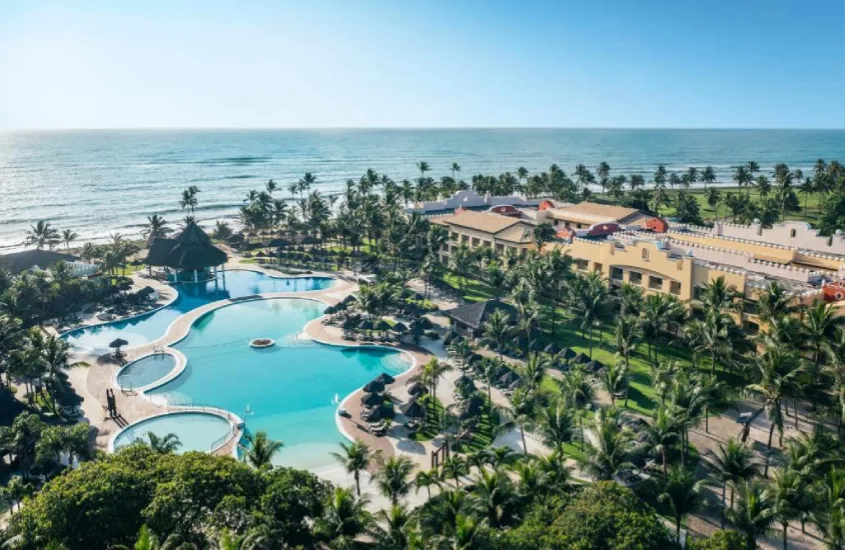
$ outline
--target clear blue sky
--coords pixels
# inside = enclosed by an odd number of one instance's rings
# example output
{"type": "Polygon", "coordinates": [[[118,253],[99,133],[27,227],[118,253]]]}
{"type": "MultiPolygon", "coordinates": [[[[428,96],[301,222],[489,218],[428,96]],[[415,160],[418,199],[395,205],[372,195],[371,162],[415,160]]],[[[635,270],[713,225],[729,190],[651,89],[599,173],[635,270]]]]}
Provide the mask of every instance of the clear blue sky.
{"type": "Polygon", "coordinates": [[[530,127],[845,128],[845,2],[841,0],[511,0],[333,0],[200,2],[153,0],[145,2],[0,0],[0,128],[201,127],[530,127]]]}

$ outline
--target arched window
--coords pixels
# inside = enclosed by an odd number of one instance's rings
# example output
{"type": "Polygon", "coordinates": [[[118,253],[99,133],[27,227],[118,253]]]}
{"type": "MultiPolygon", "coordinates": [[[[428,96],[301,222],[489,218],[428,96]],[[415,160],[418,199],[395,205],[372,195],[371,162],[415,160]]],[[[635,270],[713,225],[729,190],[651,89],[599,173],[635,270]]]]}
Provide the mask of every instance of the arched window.
{"type": "Polygon", "coordinates": [[[642,258],[644,261],[648,261],[649,257],[649,252],[646,248],[642,249],[642,258]]]}
{"type": "Polygon", "coordinates": [[[790,236],[791,238],[795,238],[797,233],[796,229],[794,228],[790,230],[790,236]]]}

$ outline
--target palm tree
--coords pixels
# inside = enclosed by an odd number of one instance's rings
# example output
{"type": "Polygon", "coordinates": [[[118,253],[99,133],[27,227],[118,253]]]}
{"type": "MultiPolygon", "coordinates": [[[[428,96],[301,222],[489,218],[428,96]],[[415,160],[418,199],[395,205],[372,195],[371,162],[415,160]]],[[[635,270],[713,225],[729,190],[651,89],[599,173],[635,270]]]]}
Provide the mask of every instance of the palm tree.
{"type": "Polygon", "coordinates": [[[574,299],[573,309],[576,315],[580,318],[582,331],[586,332],[589,344],[589,355],[592,359],[593,345],[593,333],[594,325],[604,316],[607,306],[607,299],[609,292],[606,281],[596,272],[592,272],[582,279],[582,283],[573,285],[574,299]]]}
{"type": "Polygon", "coordinates": [[[149,246],[155,239],[166,237],[172,230],[167,226],[168,222],[161,216],[154,214],[147,217],[147,222],[142,233],[146,240],[147,246],[149,246]]]}
{"type": "Polygon", "coordinates": [[[800,502],[806,489],[802,482],[801,476],[796,471],[787,469],[779,469],[774,472],[770,489],[774,503],[775,514],[782,527],[782,534],[783,550],[787,550],[789,521],[800,518],[800,502]]]}
{"type": "Polygon", "coordinates": [[[721,201],[721,195],[719,189],[715,187],[709,187],[705,192],[705,198],[708,205],[714,212],[715,216],[718,218],[718,206],[721,201]]]}
{"type": "Polygon", "coordinates": [[[374,474],[373,479],[376,483],[382,495],[390,499],[392,505],[397,505],[400,498],[407,495],[412,487],[411,477],[414,467],[413,461],[407,456],[393,457],[387,459],[381,468],[374,474]]]}
{"type": "Polygon", "coordinates": [[[468,474],[469,469],[466,461],[457,455],[452,455],[441,464],[441,474],[444,480],[447,479],[453,479],[456,485],[456,489],[460,489],[460,477],[468,474]]]}
{"type": "Polygon", "coordinates": [[[827,543],[827,548],[838,549],[845,547],[845,509],[843,509],[843,499],[845,499],[845,471],[835,468],[831,468],[827,475],[823,477],[816,486],[815,497],[815,508],[812,513],[812,521],[818,527],[827,543]]]}
{"type": "Polygon", "coordinates": [[[702,169],[699,179],[705,184],[706,188],[708,184],[712,184],[716,182],[716,177],[714,169],[709,165],[702,169]]]}
{"type": "Polygon", "coordinates": [[[244,460],[257,469],[268,469],[272,467],[272,459],[284,446],[283,442],[270,439],[268,435],[265,431],[261,430],[254,434],[248,433],[243,436],[247,445],[241,445],[241,448],[244,453],[244,460]]]}
{"type": "Polygon", "coordinates": [[[715,377],[717,358],[727,356],[730,351],[728,326],[733,322],[728,315],[714,311],[709,311],[704,319],[691,321],[686,327],[685,332],[696,354],[709,353],[711,360],[711,375],[715,377]]]}
{"type": "Polygon", "coordinates": [[[519,427],[524,454],[528,455],[525,433],[526,427],[533,427],[535,416],[534,412],[536,403],[536,395],[532,392],[528,391],[524,388],[520,387],[515,390],[510,398],[510,404],[506,411],[511,419],[510,424],[519,427]]]}
{"type": "Polygon", "coordinates": [[[764,472],[764,477],[768,474],[774,429],[778,430],[781,445],[782,443],[784,424],[782,402],[790,388],[805,370],[799,365],[793,352],[783,344],[773,343],[761,354],[754,357],[752,365],[752,373],[756,374],[757,382],[747,385],[746,390],[759,395],[763,400],[770,426],[764,472]]]}
{"type": "Polygon", "coordinates": [[[837,320],[837,315],[832,303],[827,303],[823,300],[817,300],[813,304],[806,312],[803,319],[804,325],[804,334],[807,340],[808,346],[812,348],[814,364],[818,367],[823,357],[823,350],[825,342],[829,342],[833,339],[837,320]]]}
{"type": "Polygon", "coordinates": [[[542,251],[543,245],[553,239],[556,233],[554,228],[550,222],[543,222],[536,225],[533,230],[532,235],[533,240],[538,251],[542,251]]]}
{"type": "MultiPolygon", "coordinates": [[[[343,453],[334,452],[330,453],[336,460],[342,464],[347,472],[353,474],[356,486],[357,495],[361,497],[360,480],[360,473],[366,470],[370,463],[374,455],[369,446],[359,439],[356,439],[353,443],[349,444],[341,442],[340,445],[343,450],[343,453]]],[[[376,451],[376,454],[380,451],[376,451]]]]}
{"type": "Polygon", "coordinates": [[[680,545],[680,531],[683,518],[687,515],[696,511],[704,505],[704,500],[701,493],[708,481],[697,479],[694,471],[679,465],[673,465],[665,482],[662,492],[658,497],[658,501],[667,504],[671,510],[675,521],[676,537],[680,545]]]}
{"type": "Polygon", "coordinates": [[[629,372],[627,366],[621,361],[614,361],[602,369],[601,375],[600,379],[604,388],[610,395],[611,401],[615,407],[616,398],[626,390],[629,382],[629,372]]]}
{"type": "Polygon", "coordinates": [[[487,321],[483,324],[482,328],[484,336],[481,341],[484,344],[494,347],[500,360],[502,360],[502,350],[507,342],[512,338],[513,330],[511,323],[511,317],[503,310],[497,309],[487,317],[487,321]]]}
{"type": "Polygon", "coordinates": [[[544,444],[563,455],[565,453],[564,446],[567,443],[572,443],[576,430],[575,423],[575,419],[571,408],[567,407],[562,399],[558,399],[555,405],[551,405],[541,409],[539,425],[544,444]]]}
{"type": "Polygon", "coordinates": [[[736,510],[730,508],[727,512],[728,518],[738,530],[745,534],[746,540],[746,547],[750,549],[757,549],[757,538],[769,532],[776,519],[776,512],[775,503],[770,491],[761,483],[757,481],[746,481],[739,486],[736,510]]]}
{"type": "Polygon", "coordinates": [[[659,456],[661,460],[664,479],[667,478],[668,455],[669,451],[672,447],[680,438],[679,429],[675,415],[671,409],[665,406],[661,406],[657,410],[653,419],[646,428],[647,442],[651,454],[659,456]]]}
{"type": "Polygon", "coordinates": [[[414,481],[414,485],[417,491],[425,487],[429,500],[431,497],[431,487],[434,486],[440,487],[440,478],[438,472],[435,470],[419,470],[415,476],[414,481]]]}
{"type": "Polygon", "coordinates": [[[511,516],[514,512],[513,508],[516,498],[512,482],[501,470],[490,471],[483,468],[475,479],[472,495],[473,501],[490,526],[497,528],[509,522],[511,516]]]}
{"type": "Polygon", "coordinates": [[[38,250],[42,250],[45,246],[51,249],[60,241],[60,236],[58,231],[48,222],[40,219],[36,224],[31,226],[26,235],[25,244],[30,245],[34,244],[38,250]]]}
{"type": "Polygon", "coordinates": [[[171,454],[181,447],[182,443],[177,435],[173,433],[169,433],[163,436],[160,436],[151,431],[147,432],[148,444],[154,451],[160,454],[171,454]]]}
{"type": "Polygon", "coordinates": [[[633,437],[629,429],[621,428],[618,422],[618,409],[597,409],[590,429],[594,439],[589,442],[589,446],[593,448],[587,454],[587,459],[582,462],[583,468],[595,478],[599,480],[609,480],[622,469],[632,467],[630,459],[634,444],[633,437]]]}
{"type": "MultiPolygon", "coordinates": [[[[642,334],[641,326],[638,319],[632,315],[622,315],[617,318],[615,335],[617,351],[623,358],[626,372],[630,372],[630,356],[635,351],[642,334]]],[[[625,406],[627,409],[628,399],[628,382],[626,379],[625,394],[625,406]]]]}
{"type": "Polygon", "coordinates": [[[79,235],[70,229],[66,229],[62,231],[62,235],[61,237],[62,241],[66,246],[66,250],[69,254],[69,249],[70,243],[78,239],[79,235]]]}
{"type": "Polygon", "coordinates": [[[451,169],[452,174],[452,178],[455,179],[456,177],[456,173],[461,171],[461,169],[460,165],[456,162],[452,162],[451,169]]]}
{"type": "Polygon", "coordinates": [[[367,509],[370,501],[366,495],[357,498],[350,489],[337,487],[326,504],[323,515],[315,521],[314,532],[318,539],[325,540],[330,548],[354,548],[363,546],[358,539],[369,532],[374,524],[374,519],[367,509]]]}
{"type": "Polygon", "coordinates": [[[373,535],[378,542],[378,547],[382,549],[399,550],[405,549],[409,547],[409,531],[415,515],[402,505],[393,505],[387,510],[381,510],[375,513],[375,520],[377,527],[373,535]]]}
{"type": "MultiPolygon", "coordinates": [[[[590,375],[582,368],[573,368],[563,380],[559,382],[562,396],[571,407],[578,411],[582,411],[592,400],[594,396],[595,383],[594,378],[590,375]]],[[[583,416],[580,412],[576,415],[578,424],[578,432],[580,435],[580,446],[583,450],[584,442],[583,416]]]]}
{"type": "Polygon", "coordinates": [[[199,191],[198,187],[192,186],[187,189],[183,190],[179,203],[180,209],[190,209],[191,215],[192,217],[195,212],[195,208],[198,204],[197,194],[199,191]]]}
{"type": "Polygon", "coordinates": [[[766,323],[771,323],[785,315],[791,311],[794,298],[788,293],[784,287],[776,282],[772,282],[758,298],[757,303],[758,316],[766,323]]]}
{"type": "Polygon", "coordinates": [[[733,508],[734,490],[741,482],[749,480],[759,475],[759,466],[755,460],[752,449],[735,438],[730,438],[725,445],[719,444],[719,450],[713,459],[717,472],[718,479],[722,482],[722,526],[724,526],[725,510],[727,506],[727,486],[731,485],[731,508],[733,508]]]}

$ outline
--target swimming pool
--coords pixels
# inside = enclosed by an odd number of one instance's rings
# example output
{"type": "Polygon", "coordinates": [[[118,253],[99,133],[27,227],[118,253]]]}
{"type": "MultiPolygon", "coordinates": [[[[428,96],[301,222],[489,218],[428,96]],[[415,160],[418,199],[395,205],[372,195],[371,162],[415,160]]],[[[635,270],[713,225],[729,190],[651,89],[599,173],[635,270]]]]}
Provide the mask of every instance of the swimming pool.
{"type": "Polygon", "coordinates": [[[277,278],[262,273],[244,270],[228,270],[225,275],[225,283],[221,275],[216,281],[197,284],[177,284],[178,296],[175,302],[157,311],[126,320],[78,329],[68,332],[65,337],[71,346],[92,353],[102,354],[110,351],[108,344],[119,336],[129,342],[128,347],[138,346],[160,338],[165,333],[172,322],[185,313],[214,301],[266,293],[311,291],[325,289],[334,284],[334,279],[322,277],[277,278]]]}
{"type": "Polygon", "coordinates": [[[129,390],[145,387],[162,378],[172,371],[176,364],[176,360],[174,356],[169,353],[156,353],[156,354],[144,357],[128,364],[121,369],[117,376],[117,383],[123,389],[129,390]]]}
{"type": "Polygon", "coordinates": [[[153,432],[161,437],[173,432],[179,439],[182,445],[175,451],[179,454],[190,451],[200,451],[207,452],[211,450],[213,444],[228,434],[233,428],[229,420],[214,414],[202,412],[177,412],[154,417],[135,423],[119,433],[114,439],[113,448],[117,449],[130,444],[137,440],[148,441],[148,433],[153,432]]]}
{"type": "Polygon", "coordinates": [[[213,311],[197,319],[187,337],[173,346],[187,356],[187,366],[182,375],[147,394],[164,397],[170,404],[198,404],[219,407],[240,416],[250,432],[265,430],[271,438],[283,441],[285,446],[274,461],[280,465],[315,468],[331,465],[334,461],[328,452],[337,450],[337,443],[344,440],[336,425],[337,402],[382,372],[399,374],[411,366],[411,360],[406,354],[386,348],[344,348],[319,344],[298,338],[305,324],[321,315],[325,305],[312,300],[293,298],[260,300],[229,305],[213,311]],[[249,341],[258,337],[275,339],[276,345],[265,349],[250,348],[249,341]]]}

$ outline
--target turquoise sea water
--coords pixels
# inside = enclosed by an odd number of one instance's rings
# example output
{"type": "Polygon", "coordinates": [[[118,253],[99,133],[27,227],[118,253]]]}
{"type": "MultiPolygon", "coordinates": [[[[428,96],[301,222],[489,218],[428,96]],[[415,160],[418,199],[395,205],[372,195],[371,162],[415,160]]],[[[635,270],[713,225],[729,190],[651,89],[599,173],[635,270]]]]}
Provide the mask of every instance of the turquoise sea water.
{"type": "Polygon", "coordinates": [[[67,333],[65,337],[72,346],[91,352],[102,353],[109,351],[108,344],[118,337],[125,339],[131,347],[152,341],[162,336],[173,321],[183,314],[211,302],[231,298],[238,298],[263,293],[312,291],[327,288],[334,283],[333,279],[322,277],[276,278],[261,273],[243,270],[230,270],[225,272],[225,282],[222,275],[218,275],[218,280],[198,284],[190,283],[177,285],[179,296],[174,303],[155,312],[124,321],[75,330],[67,333]]]}
{"type": "Polygon", "coordinates": [[[119,448],[139,439],[144,441],[148,439],[148,431],[163,436],[172,433],[178,437],[182,446],[176,450],[179,454],[190,451],[199,451],[208,452],[214,442],[225,436],[230,429],[229,421],[219,416],[205,413],[175,413],[161,416],[140,422],[119,433],[114,442],[114,447],[119,448]]]}
{"type": "Polygon", "coordinates": [[[248,431],[266,430],[272,439],[282,440],[285,445],[276,462],[283,465],[317,467],[333,464],[329,454],[343,438],[335,424],[336,398],[342,399],[382,372],[397,374],[410,367],[410,359],[402,353],[382,348],[358,349],[329,346],[297,339],[305,324],[321,315],[324,305],[304,299],[272,299],[234,304],[218,309],[198,319],[187,337],[175,346],[187,356],[187,369],[176,379],[148,393],[165,397],[172,404],[193,403],[223,408],[243,417],[248,431]],[[252,349],[248,342],[255,338],[272,338],[277,344],[269,349],[252,349]]]}
{"type": "Polygon", "coordinates": [[[114,231],[136,236],[148,214],[158,213],[175,223],[185,214],[177,207],[181,190],[192,184],[201,188],[197,218],[210,221],[235,214],[247,190],[261,187],[271,177],[280,184],[279,196],[290,197],[287,185],[299,179],[304,172],[313,172],[318,179],[315,188],[331,193],[340,190],[347,179],[358,179],[369,167],[398,181],[418,176],[414,163],[424,160],[431,165],[433,178],[449,174],[452,161],[463,166],[458,176],[469,180],[473,174],[514,171],[520,166],[537,173],[556,163],[569,173],[580,162],[592,169],[605,160],[615,173],[652,175],[656,164],[666,164],[669,170],[683,171],[689,166],[713,165],[721,181],[729,181],[731,166],[755,159],[765,170],[782,161],[792,168],[809,169],[817,158],[845,160],[845,131],[761,130],[633,130],[547,129],[525,130],[468,129],[464,130],[295,130],[49,131],[0,133],[0,248],[19,245],[29,224],[45,218],[61,229],[72,228],[84,239],[103,237],[114,231]]]}

